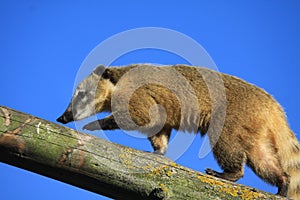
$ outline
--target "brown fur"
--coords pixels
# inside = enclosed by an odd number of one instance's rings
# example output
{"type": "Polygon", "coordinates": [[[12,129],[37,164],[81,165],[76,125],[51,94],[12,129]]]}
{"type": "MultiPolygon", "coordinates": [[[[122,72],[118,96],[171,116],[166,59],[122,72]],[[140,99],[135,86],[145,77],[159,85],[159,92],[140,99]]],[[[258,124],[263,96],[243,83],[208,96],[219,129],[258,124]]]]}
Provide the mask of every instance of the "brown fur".
{"type": "MultiPolygon", "coordinates": [[[[106,118],[87,124],[84,128],[90,130],[99,129],[99,124],[103,130],[122,128],[128,130],[135,128],[127,124],[128,118],[122,118],[122,113],[126,108],[126,103],[122,97],[132,88],[133,81],[148,75],[141,73],[131,76],[122,76],[131,70],[140,67],[153,67],[153,76],[158,76],[163,73],[163,68],[175,70],[188,80],[192,90],[186,88],[180,96],[189,97],[194,90],[198,102],[197,111],[193,112],[194,106],[188,108],[189,113],[181,113],[180,98],[170,89],[162,85],[150,83],[139,87],[132,95],[129,102],[129,112],[132,119],[137,125],[151,128],[155,126],[149,114],[149,110],[155,105],[160,104],[166,111],[166,120],[160,132],[149,137],[155,153],[162,154],[166,152],[169,138],[172,129],[179,130],[181,121],[184,125],[183,130],[196,133],[200,132],[203,136],[208,130],[212,116],[212,102],[217,102],[217,112],[226,103],[226,113],[225,122],[219,138],[212,132],[208,133],[213,149],[214,156],[224,172],[220,173],[210,169],[205,170],[209,174],[232,181],[236,181],[244,175],[243,165],[246,163],[257,175],[267,182],[278,187],[278,195],[287,196],[293,199],[300,199],[300,145],[288,125],[285,114],[280,105],[268,94],[263,90],[238,78],[206,69],[182,65],[170,67],[158,67],[143,65],[132,65],[127,67],[115,68],[106,68],[98,85],[96,97],[103,95],[103,81],[109,79],[115,86],[106,91],[105,103],[96,103],[96,112],[111,111],[111,98],[113,93],[118,96],[114,105],[114,113],[106,118]],[[214,75],[220,76],[225,88],[226,102],[222,101],[222,97],[218,96],[219,92],[208,90],[207,81],[214,81],[214,75]],[[198,122],[195,115],[198,111],[200,117],[198,122]],[[191,128],[196,122],[197,130],[191,128]],[[120,118],[119,123],[116,122],[115,117],[120,118]],[[203,73],[208,78],[204,80],[203,73]],[[216,95],[210,97],[212,93],[216,95]]],[[[156,114],[159,118],[161,114],[159,108],[156,114]]],[[[183,100],[189,102],[190,98],[183,100]]],[[[170,82],[175,81],[171,78],[170,82]]]]}

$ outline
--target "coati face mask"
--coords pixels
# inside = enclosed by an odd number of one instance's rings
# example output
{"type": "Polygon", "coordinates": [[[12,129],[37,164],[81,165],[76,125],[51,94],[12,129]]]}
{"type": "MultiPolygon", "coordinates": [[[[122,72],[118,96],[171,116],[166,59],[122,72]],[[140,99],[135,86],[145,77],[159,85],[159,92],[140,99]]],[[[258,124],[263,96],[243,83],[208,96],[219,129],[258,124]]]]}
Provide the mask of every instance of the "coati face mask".
{"type": "Polygon", "coordinates": [[[91,116],[101,111],[109,93],[109,90],[112,84],[108,78],[103,74],[105,71],[105,67],[101,65],[94,70],[90,75],[79,84],[74,93],[70,103],[69,104],[63,115],[58,118],[57,121],[65,124],[70,122],[80,120],[91,116]]]}

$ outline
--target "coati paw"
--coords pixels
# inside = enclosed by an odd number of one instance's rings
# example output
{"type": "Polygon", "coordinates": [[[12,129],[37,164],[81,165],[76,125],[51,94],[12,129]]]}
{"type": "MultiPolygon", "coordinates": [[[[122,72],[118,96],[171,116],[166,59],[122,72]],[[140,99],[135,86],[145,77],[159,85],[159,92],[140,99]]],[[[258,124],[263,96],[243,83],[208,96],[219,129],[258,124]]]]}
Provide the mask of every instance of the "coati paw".
{"type": "Polygon", "coordinates": [[[163,152],[160,150],[155,150],[153,153],[153,154],[160,155],[164,156],[165,152],[163,152]]]}
{"type": "Polygon", "coordinates": [[[231,172],[226,171],[222,173],[220,173],[209,168],[207,168],[206,171],[207,174],[215,177],[224,179],[230,181],[235,182],[241,178],[242,176],[243,178],[243,171],[231,172]]]}
{"type": "Polygon", "coordinates": [[[208,174],[209,175],[218,177],[219,173],[209,168],[208,167],[205,171],[207,175],[208,174]]]}
{"type": "Polygon", "coordinates": [[[92,131],[97,130],[114,130],[119,128],[114,119],[112,116],[106,118],[94,121],[89,123],[84,126],[83,127],[84,130],[88,130],[92,131]]]}
{"type": "Polygon", "coordinates": [[[100,130],[101,128],[99,121],[94,121],[92,122],[91,122],[83,126],[83,130],[90,130],[88,131],[100,130]]]}

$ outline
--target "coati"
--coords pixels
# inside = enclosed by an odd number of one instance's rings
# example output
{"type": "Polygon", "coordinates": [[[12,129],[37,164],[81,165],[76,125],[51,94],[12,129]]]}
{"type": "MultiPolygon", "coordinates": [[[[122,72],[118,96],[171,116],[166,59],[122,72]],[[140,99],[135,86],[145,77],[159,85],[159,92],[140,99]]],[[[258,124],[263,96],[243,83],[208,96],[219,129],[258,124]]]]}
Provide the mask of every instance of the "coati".
{"type": "Polygon", "coordinates": [[[257,175],[267,182],[278,187],[278,194],[294,199],[300,199],[300,146],[295,136],[289,127],[284,111],[274,98],[263,90],[236,77],[204,68],[183,65],[167,66],[156,66],[148,64],[138,64],[120,67],[109,67],[99,66],[85,79],[79,84],[66,111],[56,121],[66,123],[82,119],[104,111],[113,112],[107,117],[87,124],[82,129],[95,130],[99,129],[108,130],[118,129],[135,130],[141,127],[140,132],[147,134],[155,153],[160,154],[165,154],[172,129],[178,129],[203,135],[208,134],[215,159],[224,171],[220,173],[208,168],[205,173],[235,182],[244,175],[244,164],[248,165],[257,175]],[[214,83],[214,76],[220,77],[226,98],[222,100],[218,87],[210,88],[207,83],[214,83]],[[216,123],[222,122],[222,128],[219,134],[213,131],[209,131],[214,109],[216,113],[216,123]],[[163,82],[147,81],[141,82],[136,85],[134,81],[146,79],[150,76],[163,78],[163,82]],[[223,122],[218,117],[218,112],[222,113],[222,107],[226,114],[223,122]],[[188,105],[182,113],[183,101],[188,105]],[[173,72],[171,78],[166,71],[173,72]],[[135,70],[139,73],[129,73],[135,70]],[[129,117],[123,114],[129,112],[129,117]],[[130,123],[129,118],[135,123],[130,123]],[[213,108],[213,104],[218,105],[213,108]],[[152,117],[157,118],[152,121],[152,117]]]}

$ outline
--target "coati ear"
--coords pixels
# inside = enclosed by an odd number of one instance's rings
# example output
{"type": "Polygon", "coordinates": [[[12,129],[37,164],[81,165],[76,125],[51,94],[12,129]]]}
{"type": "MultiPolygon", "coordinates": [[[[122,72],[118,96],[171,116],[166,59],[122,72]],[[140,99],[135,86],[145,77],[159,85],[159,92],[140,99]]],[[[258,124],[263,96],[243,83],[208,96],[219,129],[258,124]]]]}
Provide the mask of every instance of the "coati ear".
{"type": "Polygon", "coordinates": [[[112,70],[108,68],[106,68],[103,73],[102,76],[103,77],[101,78],[108,79],[113,83],[115,84],[116,82],[114,74],[112,70]]]}
{"type": "Polygon", "coordinates": [[[94,69],[93,73],[99,76],[102,76],[103,72],[104,74],[105,69],[104,65],[100,65],[94,69]]]}
{"type": "Polygon", "coordinates": [[[94,69],[93,73],[99,76],[101,76],[101,78],[108,79],[113,83],[115,84],[117,82],[113,70],[112,70],[109,68],[105,68],[104,65],[102,65],[98,66],[98,67],[94,69]]]}
{"type": "Polygon", "coordinates": [[[111,72],[110,71],[108,68],[106,68],[103,73],[102,76],[102,78],[106,79],[110,79],[111,72]]]}

